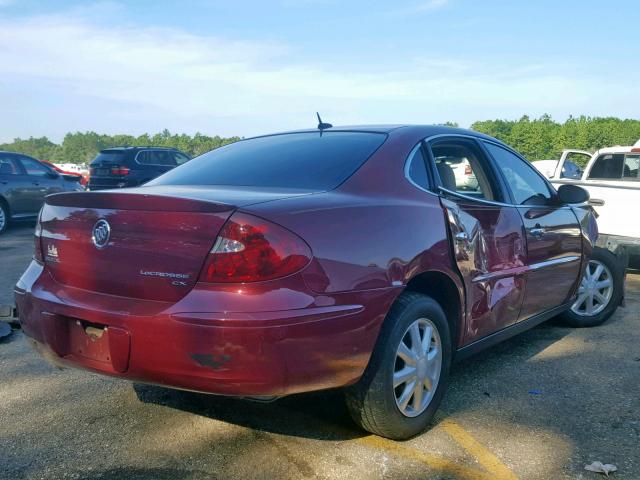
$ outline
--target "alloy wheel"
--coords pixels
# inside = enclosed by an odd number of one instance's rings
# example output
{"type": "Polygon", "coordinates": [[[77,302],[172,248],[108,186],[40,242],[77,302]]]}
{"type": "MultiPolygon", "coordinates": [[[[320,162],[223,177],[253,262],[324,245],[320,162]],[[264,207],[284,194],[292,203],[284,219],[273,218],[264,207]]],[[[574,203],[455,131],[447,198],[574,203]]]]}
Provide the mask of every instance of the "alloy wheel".
{"type": "Polygon", "coordinates": [[[6,224],[7,219],[5,214],[4,207],[3,209],[0,205],[0,230],[1,232],[4,228],[6,224]]]}
{"type": "Polygon", "coordinates": [[[611,272],[607,266],[598,260],[591,260],[587,267],[578,291],[578,297],[570,309],[576,314],[582,316],[593,316],[597,315],[605,309],[610,302],[613,292],[613,278],[611,272]]]}
{"type": "Polygon", "coordinates": [[[397,349],[393,375],[393,385],[396,404],[401,413],[408,417],[416,417],[425,411],[429,405],[437,388],[442,365],[442,348],[441,339],[436,326],[430,319],[420,318],[412,323],[405,332],[397,349]]]}

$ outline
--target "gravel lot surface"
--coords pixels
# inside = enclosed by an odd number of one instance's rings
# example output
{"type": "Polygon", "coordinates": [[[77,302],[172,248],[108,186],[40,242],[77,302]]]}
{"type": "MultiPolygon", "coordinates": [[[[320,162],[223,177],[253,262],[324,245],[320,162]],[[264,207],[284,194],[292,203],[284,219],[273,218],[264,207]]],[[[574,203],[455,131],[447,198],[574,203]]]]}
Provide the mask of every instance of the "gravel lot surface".
{"type": "MultiPolygon", "coordinates": [[[[202,395],[131,383],[77,370],[57,370],[31,350],[21,331],[0,342],[0,479],[167,479],[338,478],[361,479],[391,478],[412,479],[585,479],[605,477],[584,470],[584,465],[596,460],[617,465],[616,479],[640,479],[640,274],[628,275],[626,308],[618,310],[604,326],[591,329],[572,329],[550,322],[456,365],[439,417],[431,430],[408,442],[393,442],[366,435],[351,423],[338,391],[295,396],[266,404],[202,395]]],[[[32,257],[32,224],[14,226],[0,238],[0,303],[12,302],[12,287],[32,257]]]]}

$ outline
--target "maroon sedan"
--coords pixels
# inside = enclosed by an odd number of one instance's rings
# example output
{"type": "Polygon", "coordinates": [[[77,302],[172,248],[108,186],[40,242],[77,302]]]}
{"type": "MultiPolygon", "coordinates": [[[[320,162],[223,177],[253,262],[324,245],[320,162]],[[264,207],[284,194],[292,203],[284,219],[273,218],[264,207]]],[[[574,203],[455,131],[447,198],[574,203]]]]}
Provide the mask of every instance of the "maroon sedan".
{"type": "Polygon", "coordinates": [[[562,313],[575,325],[602,323],[612,309],[597,317],[579,316],[571,312],[597,231],[584,189],[566,184],[558,192],[523,158],[499,141],[474,132],[437,126],[375,126],[303,131],[247,139],[202,155],[137,189],[49,195],[36,228],[34,259],[14,289],[23,330],[43,353],[55,362],[132,380],[222,395],[267,398],[343,386],[355,420],[368,431],[392,438],[408,438],[424,429],[440,403],[447,384],[451,362],[562,313]],[[457,181],[450,162],[466,161],[477,182],[457,181]]]}

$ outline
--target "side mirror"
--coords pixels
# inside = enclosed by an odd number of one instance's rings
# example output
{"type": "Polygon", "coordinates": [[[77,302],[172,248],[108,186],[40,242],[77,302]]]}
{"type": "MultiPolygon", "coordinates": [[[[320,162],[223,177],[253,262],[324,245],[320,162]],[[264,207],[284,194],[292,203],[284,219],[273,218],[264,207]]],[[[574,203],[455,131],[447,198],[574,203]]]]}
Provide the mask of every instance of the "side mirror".
{"type": "Polygon", "coordinates": [[[571,184],[563,184],[557,190],[559,198],[563,204],[584,204],[588,202],[590,198],[589,192],[583,188],[579,186],[571,184]]]}

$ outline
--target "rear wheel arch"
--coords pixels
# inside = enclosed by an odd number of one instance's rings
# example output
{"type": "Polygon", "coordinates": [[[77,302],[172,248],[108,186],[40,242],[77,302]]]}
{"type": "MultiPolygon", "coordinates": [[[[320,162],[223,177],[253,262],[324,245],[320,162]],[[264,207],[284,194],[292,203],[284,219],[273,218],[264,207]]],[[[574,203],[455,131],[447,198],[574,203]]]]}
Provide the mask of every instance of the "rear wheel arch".
{"type": "Polygon", "coordinates": [[[406,285],[405,291],[420,293],[428,296],[434,299],[442,308],[447,318],[450,327],[451,337],[453,343],[452,347],[456,349],[460,342],[460,336],[463,331],[463,298],[462,287],[457,284],[449,275],[440,271],[427,271],[413,277],[406,285]]]}

